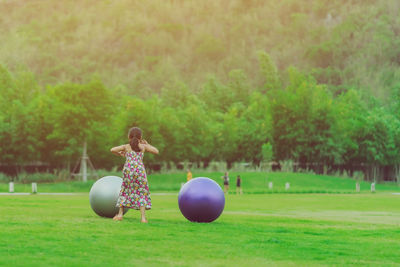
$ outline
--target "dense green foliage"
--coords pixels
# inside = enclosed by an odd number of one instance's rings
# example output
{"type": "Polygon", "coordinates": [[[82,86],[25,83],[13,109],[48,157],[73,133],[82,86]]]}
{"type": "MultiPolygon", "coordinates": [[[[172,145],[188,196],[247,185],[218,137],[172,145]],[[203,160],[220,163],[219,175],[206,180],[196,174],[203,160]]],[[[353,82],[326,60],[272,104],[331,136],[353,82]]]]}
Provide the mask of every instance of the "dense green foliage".
{"type": "Polygon", "coordinates": [[[121,223],[98,217],[90,208],[87,195],[71,196],[0,196],[0,237],[0,265],[9,266],[120,266],[266,266],[396,266],[400,261],[398,250],[400,210],[399,196],[387,194],[331,195],[305,194],[273,194],[269,195],[231,195],[227,197],[225,209],[221,216],[215,222],[208,224],[189,223],[179,212],[176,195],[152,195],[153,209],[147,212],[149,225],[139,224],[139,211],[129,211],[121,223]]]}
{"type": "Polygon", "coordinates": [[[109,148],[126,142],[127,129],[134,125],[142,128],[146,139],[160,149],[160,157],[146,156],[147,163],[192,161],[205,166],[211,161],[226,161],[229,167],[235,162],[245,161],[257,165],[266,161],[293,161],[307,168],[312,164],[320,164],[327,171],[336,171],[338,165],[363,170],[368,179],[399,178],[400,146],[400,111],[399,60],[398,13],[400,6],[396,0],[368,1],[287,0],[253,1],[150,1],[48,1],[0,1],[0,23],[0,163],[21,166],[29,162],[39,162],[58,167],[71,166],[79,156],[84,140],[88,142],[89,154],[96,167],[109,168],[122,162],[109,154],[109,148]],[[392,168],[385,175],[383,166],[392,168]]]}
{"type": "MultiPolygon", "coordinates": [[[[0,61],[14,69],[30,69],[37,77],[41,84],[76,83],[89,82],[94,74],[100,75],[108,88],[122,85],[128,88],[129,93],[150,96],[155,92],[160,92],[166,81],[173,79],[183,80],[194,92],[201,88],[207,75],[212,74],[225,83],[232,69],[241,69],[247,74],[252,88],[277,84],[271,77],[266,83],[256,71],[259,50],[267,51],[282,71],[291,66],[313,72],[319,82],[329,84],[336,93],[353,86],[379,97],[388,98],[399,77],[399,20],[398,15],[400,7],[397,0],[378,0],[374,1],[346,0],[331,1],[327,0],[275,0],[261,1],[257,0],[211,1],[169,1],[158,0],[147,2],[133,0],[111,1],[103,0],[65,1],[39,0],[28,1],[24,0],[4,1],[0,2],[0,43],[0,61]]],[[[272,69],[262,71],[268,75],[272,69]]]]}

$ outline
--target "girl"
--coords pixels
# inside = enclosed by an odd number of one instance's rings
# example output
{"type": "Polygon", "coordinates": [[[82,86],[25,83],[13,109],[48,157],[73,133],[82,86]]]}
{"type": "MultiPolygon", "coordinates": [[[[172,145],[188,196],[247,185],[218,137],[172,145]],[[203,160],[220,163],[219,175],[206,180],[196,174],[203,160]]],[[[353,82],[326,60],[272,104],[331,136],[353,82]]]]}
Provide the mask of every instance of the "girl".
{"type": "Polygon", "coordinates": [[[121,156],[126,157],[126,161],[123,170],[123,180],[117,204],[119,208],[119,213],[114,216],[113,220],[122,220],[124,208],[131,208],[140,210],[142,223],[147,223],[145,212],[146,209],[151,209],[151,201],[145,168],[143,162],[143,156],[145,151],[155,154],[159,153],[158,149],[147,143],[142,137],[142,132],[140,128],[134,127],[130,129],[128,134],[129,144],[118,146],[111,149],[111,153],[121,156]]]}

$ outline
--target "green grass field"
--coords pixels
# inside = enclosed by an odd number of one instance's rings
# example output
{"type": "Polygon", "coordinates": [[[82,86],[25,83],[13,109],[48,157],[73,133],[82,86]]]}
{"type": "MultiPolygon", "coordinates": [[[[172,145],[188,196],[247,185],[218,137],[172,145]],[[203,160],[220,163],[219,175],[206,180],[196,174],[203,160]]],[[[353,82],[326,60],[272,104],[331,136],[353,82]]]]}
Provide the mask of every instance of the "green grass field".
{"type": "MultiPolygon", "coordinates": [[[[148,176],[152,193],[153,209],[148,212],[149,225],[139,224],[139,213],[133,210],[128,212],[121,223],[98,217],[89,206],[88,193],[94,181],[38,184],[39,192],[80,192],[76,195],[0,195],[0,266],[220,266],[304,266],[333,265],[394,266],[400,264],[400,196],[392,193],[400,191],[397,184],[377,184],[377,194],[370,193],[370,183],[361,182],[361,193],[355,195],[355,180],[335,177],[296,173],[241,173],[245,195],[235,195],[234,178],[239,173],[231,173],[232,185],[230,194],[226,196],[226,207],[220,218],[211,224],[190,223],[180,213],[177,202],[177,194],[181,183],[185,181],[185,174],[156,174],[148,176]],[[290,194],[283,194],[286,181],[291,183],[290,194]],[[274,183],[274,190],[266,188],[269,181],[274,183]],[[158,192],[170,192],[165,195],[158,192]]],[[[208,176],[222,184],[221,173],[195,173],[194,176],[208,176]]],[[[15,192],[30,192],[31,184],[16,184],[15,192]]],[[[0,184],[0,192],[7,192],[9,184],[0,184]]]]}
{"type": "Polygon", "coordinates": [[[117,222],[96,216],[90,208],[87,194],[72,196],[29,195],[25,196],[0,196],[0,266],[217,266],[305,266],[332,265],[395,266],[400,263],[400,196],[389,193],[375,194],[267,194],[227,195],[225,211],[215,222],[208,224],[189,223],[179,212],[176,195],[163,195],[153,194],[153,209],[148,212],[149,224],[140,224],[138,211],[128,211],[123,222],[117,222]]]}
{"type": "MultiPolygon", "coordinates": [[[[290,189],[287,193],[351,193],[355,192],[355,180],[347,178],[300,173],[292,173],[274,172],[270,173],[252,172],[246,173],[230,172],[231,182],[231,192],[235,191],[235,180],[237,175],[240,174],[242,178],[242,186],[245,193],[259,194],[268,193],[280,193],[285,192],[285,183],[290,182],[290,189]],[[272,181],[274,186],[272,190],[268,189],[268,182],[272,181]]],[[[186,173],[177,173],[175,174],[151,174],[148,179],[150,186],[151,192],[178,192],[182,183],[186,181],[186,173]]],[[[69,182],[47,183],[38,183],[38,192],[88,192],[95,181],[89,181],[85,183],[77,181],[69,182]]],[[[388,191],[400,191],[399,185],[395,183],[388,183],[384,184],[377,184],[376,187],[377,192],[388,191]]],[[[202,172],[198,173],[194,172],[193,177],[205,176],[214,179],[222,186],[222,173],[208,173],[202,172]]],[[[15,183],[15,192],[31,192],[31,184],[23,184],[15,183]]],[[[366,192],[370,191],[370,183],[366,182],[360,182],[361,192],[366,192]]],[[[0,183],[0,192],[8,192],[8,183],[0,183]]],[[[120,176],[120,171],[112,174],[120,176]]]]}

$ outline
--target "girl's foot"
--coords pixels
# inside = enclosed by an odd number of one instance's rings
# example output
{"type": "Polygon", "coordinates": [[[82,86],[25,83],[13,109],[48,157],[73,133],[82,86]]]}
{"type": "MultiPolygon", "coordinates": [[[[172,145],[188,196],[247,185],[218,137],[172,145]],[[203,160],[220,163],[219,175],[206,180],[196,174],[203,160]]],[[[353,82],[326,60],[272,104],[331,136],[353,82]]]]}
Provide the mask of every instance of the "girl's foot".
{"type": "Polygon", "coordinates": [[[114,216],[113,219],[115,221],[122,221],[123,217],[124,216],[118,214],[114,216]]]}
{"type": "Polygon", "coordinates": [[[148,223],[147,219],[146,218],[142,218],[141,221],[141,223],[148,223]]]}

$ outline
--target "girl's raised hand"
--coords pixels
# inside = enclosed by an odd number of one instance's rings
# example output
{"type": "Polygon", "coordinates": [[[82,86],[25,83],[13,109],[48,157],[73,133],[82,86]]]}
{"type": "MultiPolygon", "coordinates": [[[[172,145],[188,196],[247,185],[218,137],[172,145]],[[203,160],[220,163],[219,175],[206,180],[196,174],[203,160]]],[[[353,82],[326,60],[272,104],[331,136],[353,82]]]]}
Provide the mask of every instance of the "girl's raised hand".
{"type": "Polygon", "coordinates": [[[147,145],[148,143],[145,139],[141,139],[140,142],[142,144],[147,145]]]}

